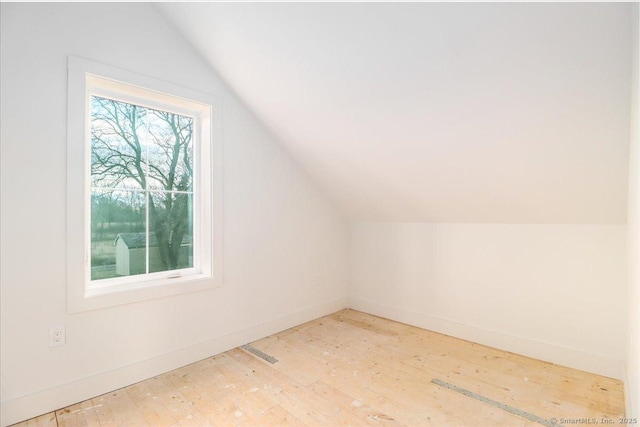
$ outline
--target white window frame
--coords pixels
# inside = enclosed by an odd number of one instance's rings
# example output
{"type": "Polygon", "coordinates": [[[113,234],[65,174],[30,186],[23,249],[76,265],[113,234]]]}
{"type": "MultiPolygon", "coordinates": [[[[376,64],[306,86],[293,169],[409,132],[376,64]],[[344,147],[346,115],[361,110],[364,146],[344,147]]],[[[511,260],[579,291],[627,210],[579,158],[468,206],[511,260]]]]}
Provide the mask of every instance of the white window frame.
{"type": "Polygon", "coordinates": [[[220,125],[221,111],[218,101],[209,95],[132,72],[75,57],[68,57],[67,210],[67,297],[68,313],[79,312],[214,288],[222,285],[222,154],[220,125]],[[193,268],[151,273],[91,281],[90,206],[91,185],[90,166],[90,136],[91,122],[90,101],[92,94],[145,107],[168,111],[194,118],[194,231],[193,268]]]}

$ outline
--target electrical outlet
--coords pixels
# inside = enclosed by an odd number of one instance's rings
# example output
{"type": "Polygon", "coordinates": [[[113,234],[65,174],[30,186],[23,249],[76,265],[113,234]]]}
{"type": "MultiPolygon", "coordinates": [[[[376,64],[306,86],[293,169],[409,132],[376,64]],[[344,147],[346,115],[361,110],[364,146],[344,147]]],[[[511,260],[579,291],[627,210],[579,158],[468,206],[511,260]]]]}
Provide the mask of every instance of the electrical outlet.
{"type": "Polygon", "coordinates": [[[66,341],[66,334],[64,325],[55,325],[50,327],[49,334],[49,346],[54,347],[64,345],[66,341]]]}

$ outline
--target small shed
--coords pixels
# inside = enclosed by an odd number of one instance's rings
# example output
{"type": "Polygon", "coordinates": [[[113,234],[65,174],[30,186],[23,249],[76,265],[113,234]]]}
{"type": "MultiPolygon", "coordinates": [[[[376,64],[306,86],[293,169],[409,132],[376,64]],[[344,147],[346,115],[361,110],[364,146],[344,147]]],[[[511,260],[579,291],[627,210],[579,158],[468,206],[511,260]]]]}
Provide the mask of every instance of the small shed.
{"type": "MultiPolygon", "coordinates": [[[[123,276],[142,274],[146,273],[146,233],[119,233],[113,242],[116,247],[116,274],[123,276]]],[[[156,236],[153,232],[149,234],[149,272],[156,272],[166,270],[161,259],[156,236]]],[[[178,268],[184,268],[192,266],[192,240],[191,236],[185,235],[182,242],[179,254],[178,268]]]]}

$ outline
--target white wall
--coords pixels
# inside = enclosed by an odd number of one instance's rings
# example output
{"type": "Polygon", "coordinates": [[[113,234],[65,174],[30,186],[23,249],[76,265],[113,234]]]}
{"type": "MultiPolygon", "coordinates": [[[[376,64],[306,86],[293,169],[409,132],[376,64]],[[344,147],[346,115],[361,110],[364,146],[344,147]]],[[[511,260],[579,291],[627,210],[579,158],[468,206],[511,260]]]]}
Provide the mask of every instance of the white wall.
{"type": "Polygon", "coordinates": [[[561,364],[622,379],[624,368],[626,318],[625,229],[624,225],[542,225],[387,223],[355,223],[351,229],[351,276],[350,305],[355,308],[443,333],[561,364]]]}
{"type": "Polygon", "coordinates": [[[628,266],[629,292],[628,299],[629,303],[627,365],[626,395],[627,399],[627,417],[640,417],[640,199],[640,81],[640,8],[637,3],[634,7],[634,44],[632,97],[631,116],[631,127],[629,181],[627,236],[628,244],[628,266]]]}
{"type": "Polygon", "coordinates": [[[631,4],[619,2],[296,2],[271,3],[265,2],[166,2],[160,7],[268,126],[275,132],[352,219],[370,221],[500,223],[625,223],[626,213],[630,82],[631,4]]]}
{"type": "Polygon", "coordinates": [[[193,50],[149,4],[1,4],[1,174],[2,184],[1,239],[1,356],[2,426],[126,385],[339,309],[347,303],[347,225],[274,140],[193,50]],[[224,176],[224,261],[225,285],[218,289],[71,315],[66,314],[65,204],[66,174],[66,71],[68,54],[137,72],[218,96],[223,102],[224,176]],[[61,323],[67,327],[67,344],[57,348],[48,348],[48,326],[61,323]]]}

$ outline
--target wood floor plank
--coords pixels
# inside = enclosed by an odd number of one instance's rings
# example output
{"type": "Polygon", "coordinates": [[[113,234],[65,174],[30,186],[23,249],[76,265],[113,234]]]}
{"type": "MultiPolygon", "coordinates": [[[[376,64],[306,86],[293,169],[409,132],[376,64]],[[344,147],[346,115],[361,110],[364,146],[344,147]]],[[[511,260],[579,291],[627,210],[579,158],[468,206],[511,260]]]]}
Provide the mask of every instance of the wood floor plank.
{"type": "Polygon", "coordinates": [[[320,381],[317,381],[307,387],[313,392],[339,404],[345,411],[350,410],[367,425],[390,427],[399,427],[404,425],[399,422],[390,416],[374,409],[366,405],[361,401],[343,392],[337,388],[320,381]]]}
{"type": "Polygon", "coordinates": [[[320,396],[314,394],[305,388],[303,384],[293,381],[284,374],[266,365],[260,360],[240,350],[233,350],[228,353],[230,358],[227,365],[230,369],[234,369],[257,376],[264,385],[261,392],[268,396],[272,401],[282,407],[304,423],[310,425],[336,425],[341,424],[356,425],[357,419],[349,414],[341,413],[340,408],[320,396]]]}
{"type": "Polygon", "coordinates": [[[56,413],[57,422],[59,427],[88,427],[89,425],[83,412],[82,407],[83,402],[58,411],[56,413]]]}
{"type": "Polygon", "coordinates": [[[113,418],[109,422],[118,426],[126,426],[151,427],[146,421],[127,392],[126,388],[124,388],[104,395],[104,402],[110,409],[113,418]]]}
{"type": "Polygon", "coordinates": [[[55,412],[50,412],[52,413],[45,414],[26,421],[21,423],[15,424],[15,427],[57,427],[57,422],[55,412]]]}
{"type": "Polygon", "coordinates": [[[141,382],[125,388],[133,402],[144,419],[150,426],[155,426],[161,424],[165,424],[173,422],[177,423],[178,421],[174,415],[153,391],[147,382],[141,382]]]}
{"type": "Polygon", "coordinates": [[[251,343],[257,349],[279,360],[272,364],[242,349],[234,349],[124,388],[15,425],[22,427],[94,427],[307,426],[378,426],[389,427],[412,426],[499,426],[530,427],[538,424],[492,405],[493,400],[546,419],[608,418],[616,420],[624,415],[624,394],[622,382],[508,352],[347,309],[309,322],[251,343]],[[490,400],[478,400],[432,382],[434,377],[490,400]]]}
{"type": "Polygon", "coordinates": [[[256,422],[255,426],[281,426],[304,427],[308,427],[309,425],[304,423],[295,417],[289,412],[285,410],[280,406],[276,405],[258,416],[254,418],[256,422]]]}
{"type": "Polygon", "coordinates": [[[117,427],[115,417],[112,412],[110,407],[107,402],[107,394],[96,397],[90,401],[94,403],[96,414],[98,418],[101,427],[117,427]]]}
{"type": "Polygon", "coordinates": [[[157,397],[162,404],[168,408],[171,414],[171,420],[163,420],[163,425],[177,422],[182,426],[204,426],[209,427],[213,424],[194,407],[194,401],[184,395],[185,389],[178,389],[169,379],[170,373],[164,375],[155,377],[146,381],[153,394],[157,397]]]}

